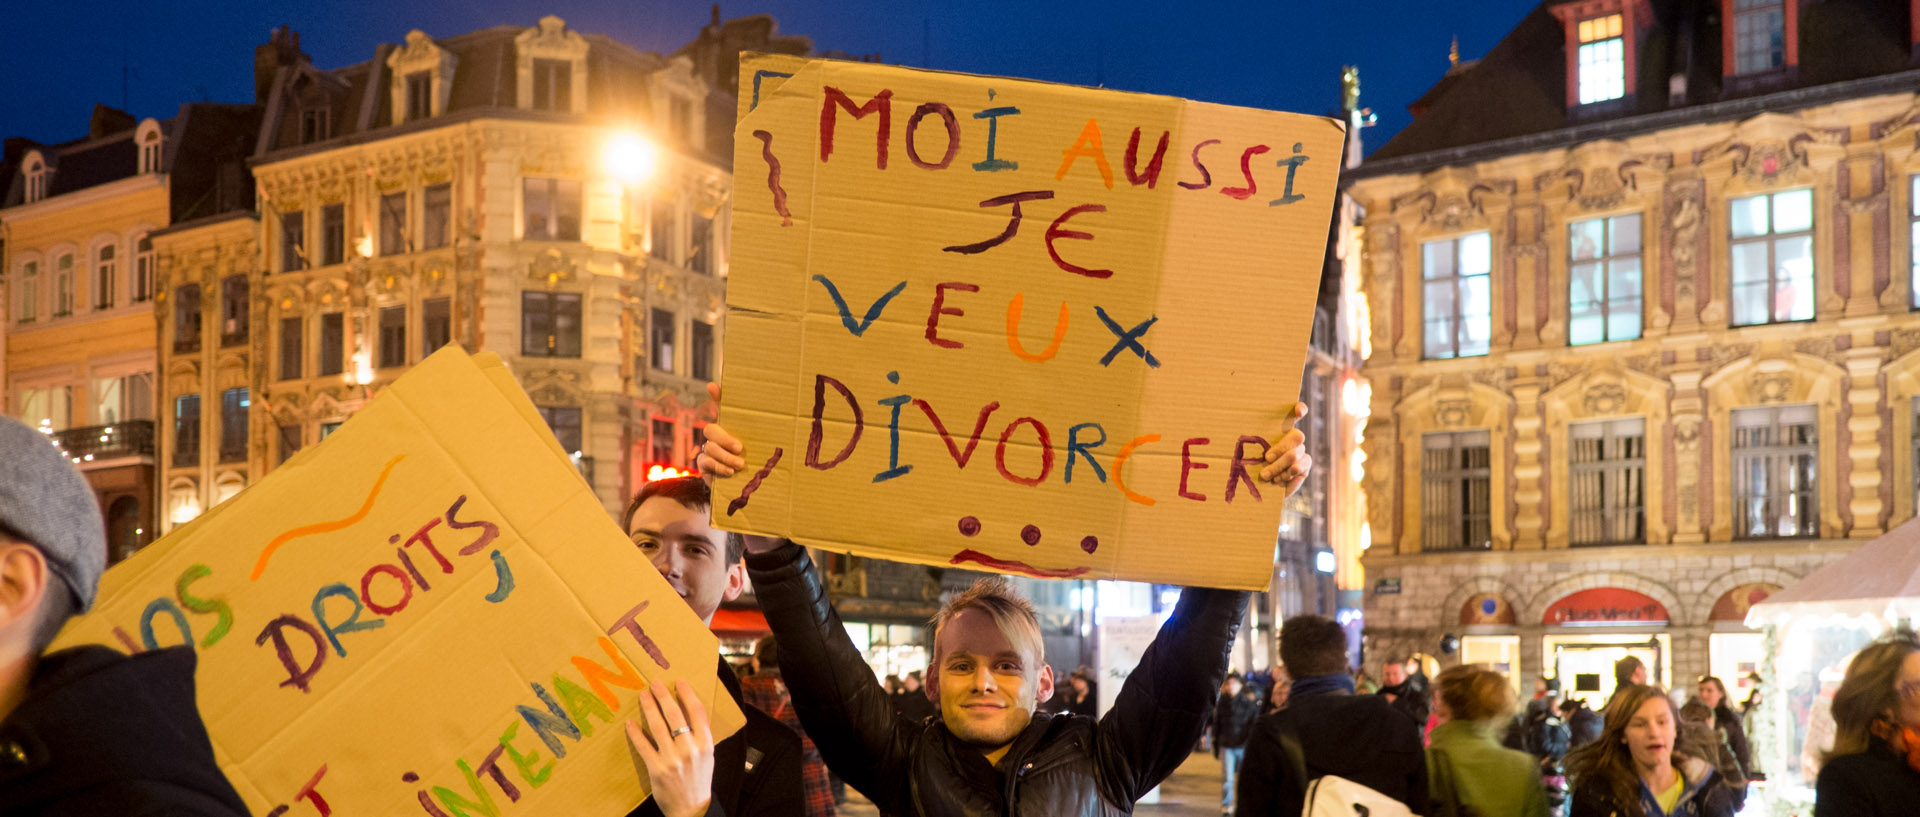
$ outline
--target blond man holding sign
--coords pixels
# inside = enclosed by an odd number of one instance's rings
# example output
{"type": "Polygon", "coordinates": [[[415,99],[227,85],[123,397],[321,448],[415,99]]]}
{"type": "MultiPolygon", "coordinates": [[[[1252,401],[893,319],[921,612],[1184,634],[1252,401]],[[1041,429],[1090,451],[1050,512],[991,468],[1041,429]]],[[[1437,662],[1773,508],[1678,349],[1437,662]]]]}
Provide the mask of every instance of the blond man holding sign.
{"type": "MultiPolygon", "coordinates": [[[[1250,593],[1190,587],[1123,686],[1113,708],[1100,719],[1038,711],[1055,689],[1034,610],[1000,578],[985,579],[955,597],[935,616],[935,644],[925,693],[939,705],[940,718],[916,724],[903,719],[847,634],[805,550],[788,540],[747,535],[746,567],[775,636],[785,645],[779,662],[803,724],[832,771],[871,799],[884,814],[1010,814],[1033,815],[1123,814],[1184,762],[1207,723],[1250,593]]],[[[1259,477],[1291,494],[1304,482],[1312,466],[1301,431],[1290,429],[1272,448],[1259,477]]],[[[718,478],[731,477],[748,466],[743,444],[718,425],[709,425],[699,469],[718,478]]]]}

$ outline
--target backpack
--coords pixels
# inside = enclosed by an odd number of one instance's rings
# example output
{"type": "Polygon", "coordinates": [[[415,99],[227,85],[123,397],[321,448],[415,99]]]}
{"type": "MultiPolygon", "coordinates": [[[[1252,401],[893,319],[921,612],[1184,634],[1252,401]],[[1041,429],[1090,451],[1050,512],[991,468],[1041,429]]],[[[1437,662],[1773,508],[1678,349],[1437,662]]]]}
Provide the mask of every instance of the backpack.
{"type": "Polygon", "coordinates": [[[1301,745],[1291,722],[1281,722],[1278,731],[1283,753],[1296,780],[1302,781],[1305,794],[1300,817],[1415,817],[1413,812],[1402,802],[1362,784],[1336,775],[1326,775],[1316,778],[1309,778],[1301,745]]]}
{"type": "Polygon", "coordinates": [[[1523,738],[1524,750],[1538,758],[1559,762],[1569,749],[1570,733],[1568,725],[1544,706],[1529,712],[1523,738]]]}

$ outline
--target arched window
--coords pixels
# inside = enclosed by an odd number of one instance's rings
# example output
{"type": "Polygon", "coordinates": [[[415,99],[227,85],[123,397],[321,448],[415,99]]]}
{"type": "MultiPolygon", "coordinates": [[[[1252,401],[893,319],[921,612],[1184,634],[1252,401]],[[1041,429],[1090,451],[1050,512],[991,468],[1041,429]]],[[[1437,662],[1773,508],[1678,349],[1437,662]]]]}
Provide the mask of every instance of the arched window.
{"type": "Polygon", "coordinates": [[[151,238],[143,234],[136,240],[136,257],[134,262],[131,301],[136,303],[148,301],[151,297],[155,266],[155,254],[151,238]]]}
{"type": "Polygon", "coordinates": [[[114,308],[117,298],[117,246],[114,242],[100,245],[95,252],[94,298],[96,310],[105,310],[114,308]]]}
{"type": "Polygon", "coordinates": [[[138,147],[138,174],[160,173],[162,167],[162,156],[163,138],[158,123],[151,118],[142,122],[136,134],[136,143],[138,147]]]}
{"type": "Polygon", "coordinates": [[[39,201],[45,198],[47,194],[48,170],[42,158],[37,151],[29,154],[24,164],[26,181],[25,203],[31,203],[39,201]]]}

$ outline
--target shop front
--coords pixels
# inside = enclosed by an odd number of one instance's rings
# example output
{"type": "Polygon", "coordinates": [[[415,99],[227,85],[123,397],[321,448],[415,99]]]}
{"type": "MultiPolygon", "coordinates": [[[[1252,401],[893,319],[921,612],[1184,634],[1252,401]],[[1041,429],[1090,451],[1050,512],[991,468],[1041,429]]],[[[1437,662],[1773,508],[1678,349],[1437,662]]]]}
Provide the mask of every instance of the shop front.
{"type": "Polygon", "coordinates": [[[1485,665],[1507,676],[1515,694],[1523,699],[1532,693],[1525,685],[1527,668],[1521,664],[1521,638],[1516,629],[1516,616],[1511,601],[1496,593],[1484,592],[1469,597],[1459,610],[1458,621],[1462,629],[1459,645],[1462,663],[1485,665]]]}
{"type": "Polygon", "coordinates": [[[1767,659],[1764,633],[1746,625],[1745,620],[1750,607],[1782,589],[1779,585],[1763,582],[1754,582],[1732,588],[1717,599],[1709,614],[1709,674],[1720,679],[1727,689],[1729,705],[1738,710],[1757,687],[1757,678],[1767,659]]]}
{"type": "Polygon", "coordinates": [[[1543,615],[1542,656],[1552,676],[1560,680],[1564,697],[1581,699],[1591,708],[1599,710],[1612,695],[1616,686],[1615,663],[1630,656],[1639,658],[1648,670],[1648,682],[1672,688],[1673,643],[1669,631],[1671,616],[1664,604],[1642,593],[1619,587],[1600,587],[1575,592],[1549,605],[1543,615]]]}

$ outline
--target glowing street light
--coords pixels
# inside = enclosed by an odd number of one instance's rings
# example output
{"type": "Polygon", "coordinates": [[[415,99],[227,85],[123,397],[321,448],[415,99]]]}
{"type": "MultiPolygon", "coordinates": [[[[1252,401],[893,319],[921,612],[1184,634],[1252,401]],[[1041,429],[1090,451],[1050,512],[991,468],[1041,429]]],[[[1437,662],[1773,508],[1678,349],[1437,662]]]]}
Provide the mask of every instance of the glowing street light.
{"type": "Polygon", "coordinates": [[[632,133],[619,133],[610,138],[604,150],[603,163],[610,174],[623,183],[634,184],[646,181],[655,173],[658,163],[658,150],[653,144],[632,133]]]}

